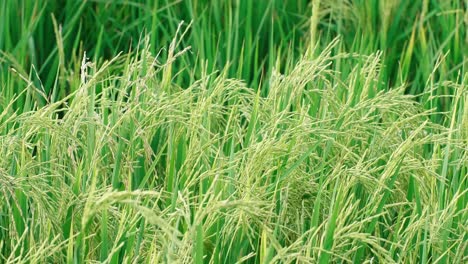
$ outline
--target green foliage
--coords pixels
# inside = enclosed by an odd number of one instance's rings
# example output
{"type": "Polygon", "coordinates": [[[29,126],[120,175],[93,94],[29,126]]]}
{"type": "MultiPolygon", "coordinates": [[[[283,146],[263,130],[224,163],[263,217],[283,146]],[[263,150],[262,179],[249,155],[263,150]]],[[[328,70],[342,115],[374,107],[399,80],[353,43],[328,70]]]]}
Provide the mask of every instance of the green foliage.
{"type": "Polygon", "coordinates": [[[466,1],[421,0],[417,1],[283,0],[171,1],[119,0],[58,1],[7,0],[0,3],[0,263],[443,263],[463,263],[468,261],[468,131],[467,22],[466,1]]]}

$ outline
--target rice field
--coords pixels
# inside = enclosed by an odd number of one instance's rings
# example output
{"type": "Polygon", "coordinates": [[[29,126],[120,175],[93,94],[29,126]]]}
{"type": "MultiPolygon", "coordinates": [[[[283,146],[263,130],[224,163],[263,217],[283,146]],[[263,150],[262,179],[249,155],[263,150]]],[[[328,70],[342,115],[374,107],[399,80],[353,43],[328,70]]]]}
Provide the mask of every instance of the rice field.
{"type": "Polygon", "coordinates": [[[0,2],[0,263],[320,263],[468,263],[468,0],[101,0],[65,1],[6,0],[0,2]]]}

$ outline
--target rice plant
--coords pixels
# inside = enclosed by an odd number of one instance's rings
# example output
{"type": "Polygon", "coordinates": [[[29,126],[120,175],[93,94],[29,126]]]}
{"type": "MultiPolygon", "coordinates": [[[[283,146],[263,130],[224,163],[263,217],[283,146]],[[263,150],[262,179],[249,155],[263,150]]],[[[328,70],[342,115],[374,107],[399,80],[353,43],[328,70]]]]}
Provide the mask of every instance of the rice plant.
{"type": "Polygon", "coordinates": [[[468,263],[468,149],[467,2],[436,0],[400,1],[357,0],[219,1],[119,0],[57,1],[5,0],[0,5],[0,263],[468,263]]]}

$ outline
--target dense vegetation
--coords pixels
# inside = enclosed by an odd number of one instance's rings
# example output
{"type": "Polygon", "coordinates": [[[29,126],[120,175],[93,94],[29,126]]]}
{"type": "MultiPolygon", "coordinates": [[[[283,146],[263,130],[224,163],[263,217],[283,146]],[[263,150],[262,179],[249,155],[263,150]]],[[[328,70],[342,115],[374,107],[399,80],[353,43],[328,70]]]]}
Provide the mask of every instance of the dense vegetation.
{"type": "Polygon", "coordinates": [[[468,34],[467,0],[190,0],[100,0],[66,1],[5,0],[0,2],[0,263],[422,263],[468,263],[468,34]]]}

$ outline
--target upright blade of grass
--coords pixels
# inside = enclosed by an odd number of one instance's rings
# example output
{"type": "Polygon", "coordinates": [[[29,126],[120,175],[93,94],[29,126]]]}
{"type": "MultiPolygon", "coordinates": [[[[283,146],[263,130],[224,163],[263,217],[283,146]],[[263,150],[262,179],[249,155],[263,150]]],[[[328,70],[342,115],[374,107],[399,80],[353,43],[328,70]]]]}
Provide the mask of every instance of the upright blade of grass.
{"type": "Polygon", "coordinates": [[[341,209],[340,203],[342,202],[342,191],[338,189],[338,182],[336,182],[334,187],[331,208],[332,212],[330,215],[326,229],[325,234],[322,251],[321,251],[319,259],[319,263],[322,264],[329,263],[330,257],[330,252],[332,248],[334,239],[333,238],[336,226],[336,222],[338,217],[339,210],[341,209]]]}
{"type": "Polygon", "coordinates": [[[202,264],[204,263],[203,259],[204,251],[203,232],[203,228],[201,224],[197,224],[196,226],[195,237],[194,244],[195,242],[194,251],[194,263],[198,264],[202,264]]]}

